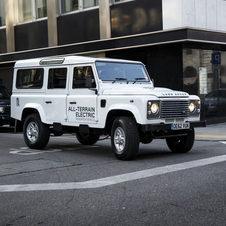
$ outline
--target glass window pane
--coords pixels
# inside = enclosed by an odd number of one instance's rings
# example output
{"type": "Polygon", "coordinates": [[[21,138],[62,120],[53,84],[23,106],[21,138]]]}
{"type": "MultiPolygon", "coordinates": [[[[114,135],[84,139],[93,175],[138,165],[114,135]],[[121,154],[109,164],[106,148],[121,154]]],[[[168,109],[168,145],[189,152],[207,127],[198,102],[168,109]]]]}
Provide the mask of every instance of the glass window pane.
{"type": "Polygon", "coordinates": [[[91,66],[87,66],[83,67],[76,67],[74,68],[73,83],[73,89],[76,88],[86,88],[86,78],[88,78],[88,77],[92,78],[92,88],[95,88],[96,86],[95,80],[94,78],[93,71],[91,66]]]}
{"type": "Polygon", "coordinates": [[[0,26],[5,26],[5,5],[4,0],[0,0],[0,26]]]}
{"type": "Polygon", "coordinates": [[[143,65],[139,64],[120,63],[106,62],[97,61],[96,64],[97,69],[99,77],[102,81],[110,81],[131,82],[135,83],[136,82],[150,82],[149,77],[143,65]]]}
{"type": "Polygon", "coordinates": [[[17,72],[17,76],[16,85],[17,89],[41,89],[43,85],[43,80],[44,70],[42,69],[25,69],[23,70],[18,70],[17,72]]]}
{"type": "Polygon", "coordinates": [[[36,0],[35,2],[36,18],[36,19],[40,18],[47,17],[47,3],[46,1],[48,0],[36,0]]]}
{"type": "Polygon", "coordinates": [[[86,8],[97,6],[99,5],[99,0],[83,0],[83,6],[84,10],[86,8]]]}
{"type": "Polygon", "coordinates": [[[65,89],[66,87],[67,72],[67,68],[56,68],[54,69],[50,69],[49,72],[48,85],[48,89],[53,89],[58,88],[65,89]]]}
{"type": "Polygon", "coordinates": [[[10,99],[10,95],[7,90],[3,85],[1,88],[0,86],[0,99],[8,99],[9,100],[10,99]]]}
{"type": "Polygon", "coordinates": [[[18,10],[19,18],[19,22],[23,22],[32,20],[32,13],[31,0],[18,0],[18,10]]]}
{"type": "Polygon", "coordinates": [[[61,0],[61,9],[62,13],[65,13],[78,10],[78,0],[61,0]]]}

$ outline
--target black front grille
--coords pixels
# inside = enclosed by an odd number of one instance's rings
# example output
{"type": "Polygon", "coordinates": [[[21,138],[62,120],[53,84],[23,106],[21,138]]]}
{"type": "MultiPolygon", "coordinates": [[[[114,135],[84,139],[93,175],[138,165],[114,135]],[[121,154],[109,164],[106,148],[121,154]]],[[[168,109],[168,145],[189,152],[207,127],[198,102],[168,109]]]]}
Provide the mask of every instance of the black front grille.
{"type": "Polygon", "coordinates": [[[161,118],[165,119],[172,118],[184,118],[189,117],[189,110],[188,105],[189,107],[189,101],[187,100],[163,100],[165,101],[161,101],[161,118]]]}

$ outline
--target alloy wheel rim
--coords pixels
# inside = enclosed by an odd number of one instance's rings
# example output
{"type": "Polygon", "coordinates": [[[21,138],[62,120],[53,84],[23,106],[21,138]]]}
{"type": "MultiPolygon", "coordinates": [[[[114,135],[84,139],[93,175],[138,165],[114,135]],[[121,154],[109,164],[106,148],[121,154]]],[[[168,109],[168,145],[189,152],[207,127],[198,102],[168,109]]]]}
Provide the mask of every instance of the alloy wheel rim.
{"type": "Polygon", "coordinates": [[[121,127],[117,127],[115,130],[114,135],[114,143],[116,150],[117,154],[122,154],[124,150],[125,146],[126,139],[124,131],[121,127]]]}
{"type": "Polygon", "coordinates": [[[39,132],[38,126],[36,122],[30,122],[27,127],[27,136],[28,140],[32,143],[35,143],[37,141],[39,132]]]}

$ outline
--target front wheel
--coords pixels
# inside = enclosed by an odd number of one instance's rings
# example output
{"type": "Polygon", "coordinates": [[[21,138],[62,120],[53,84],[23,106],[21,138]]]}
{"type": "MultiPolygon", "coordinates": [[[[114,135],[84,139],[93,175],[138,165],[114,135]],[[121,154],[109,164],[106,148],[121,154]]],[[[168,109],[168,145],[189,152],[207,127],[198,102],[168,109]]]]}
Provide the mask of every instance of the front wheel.
{"type": "Polygon", "coordinates": [[[194,127],[188,131],[187,136],[180,137],[166,138],[166,142],[170,150],[175,153],[185,153],[189,152],[192,148],[194,143],[195,137],[194,127]]]}
{"type": "Polygon", "coordinates": [[[131,160],[135,158],[138,152],[140,139],[139,138],[139,133],[135,122],[132,118],[128,117],[118,117],[120,118],[116,118],[113,124],[111,132],[111,142],[113,151],[116,157],[121,160],[131,160]]]}
{"type": "Polygon", "coordinates": [[[99,139],[100,135],[96,134],[90,134],[76,133],[76,137],[79,142],[84,145],[92,145],[96,143],[99,139]]]}
{"type": "Polygon", "coordinates": [[[34,149],[42,149],[48,144],[50,132],[49,130],[49,126],[46,124],[42,123],[40,118],[38,114],[35,113],[28,116],[27,117],[24,123],[23,129],[23,133],[25,142],[29,148],[34,149]]]}

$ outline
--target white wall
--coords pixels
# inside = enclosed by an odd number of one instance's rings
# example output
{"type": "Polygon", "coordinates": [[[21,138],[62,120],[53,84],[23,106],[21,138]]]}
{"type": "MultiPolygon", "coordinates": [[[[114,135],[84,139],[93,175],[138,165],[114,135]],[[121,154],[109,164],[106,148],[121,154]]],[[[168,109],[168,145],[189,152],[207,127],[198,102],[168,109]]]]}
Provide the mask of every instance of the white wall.
{"type": "Polygon", "coordinates": [[[226,31],[226,0],[162,0],[163,12],[163,30],[168,29],[186,27],[191,27],[205,29],[209,30],[226,31]]]}

